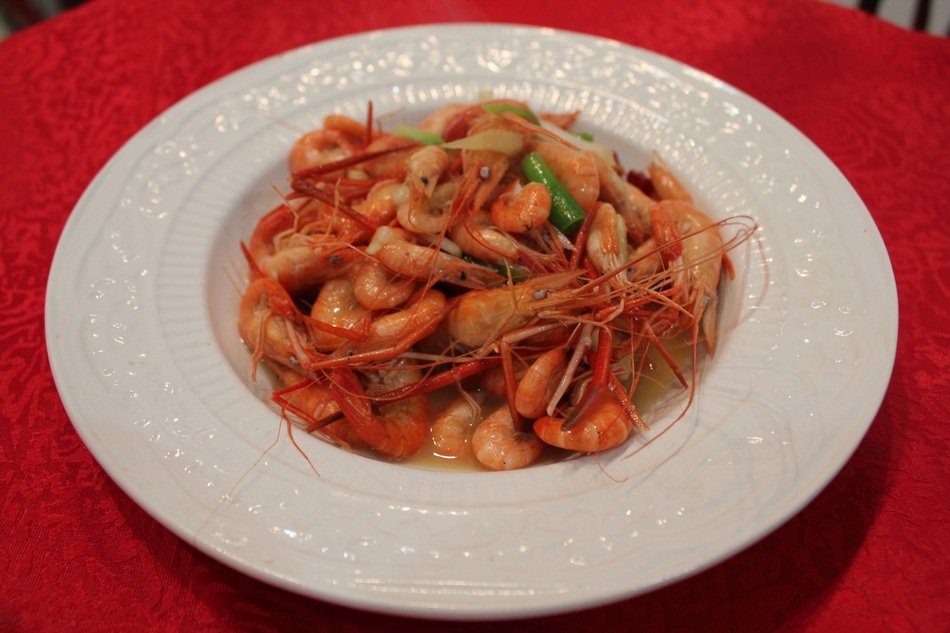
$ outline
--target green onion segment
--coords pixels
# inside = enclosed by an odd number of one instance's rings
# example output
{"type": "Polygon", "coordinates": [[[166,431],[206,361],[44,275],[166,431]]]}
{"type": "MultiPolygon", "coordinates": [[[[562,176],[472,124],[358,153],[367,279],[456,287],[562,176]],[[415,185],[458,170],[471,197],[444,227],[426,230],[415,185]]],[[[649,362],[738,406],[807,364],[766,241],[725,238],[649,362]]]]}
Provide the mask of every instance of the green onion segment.
{"type": "Polygon", "coordinates": [[[580,227],[586,216],[579,204],[557,178],[541,156],[536,152],[532,152],[523,157],[521,165],[525,175],[530,181],[542,183],[548,190],[551,196],[551,211],[549,221],[565,235],[570,235],[580,227]]]}

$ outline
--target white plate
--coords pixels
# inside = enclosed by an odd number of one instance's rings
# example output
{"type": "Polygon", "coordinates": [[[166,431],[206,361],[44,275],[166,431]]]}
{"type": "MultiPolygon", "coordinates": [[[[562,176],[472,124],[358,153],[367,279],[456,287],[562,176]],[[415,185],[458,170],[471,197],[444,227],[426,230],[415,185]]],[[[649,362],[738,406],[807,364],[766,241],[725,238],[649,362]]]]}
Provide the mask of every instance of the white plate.
{"type": "Polygon", "coordinates": [[[323,42],[246,68],[186,98],[136,135],[93,181],[70,218],[56,252],[48,287],[46,326],[50,359],[60,394],[76,429],[100,464],[137,503],[181,538],[226,564],[275,585],[330,601],[383,612],[441,618],[500,618],[568,611],[634,596],[706,568],[754,542],[796,513],[837,473],[860,441],[880,404],[891,372],[896,342],[896,291],[886,251],[868,212],[841,174],[810,142],[767,108],[703,72],[616,42],[552,30],[457,24],[385,31],[323,42]],[[299,433],[296,438],[320,473],[316,475],[285,437],[262,388],[250,384],[247,355],[236,335],[235,312],[245,267],[237,245],[275,198],[269,183],[285,183],[285,154],[299,132],[318,124],[329,111],[363,116],[367,102],[410,123],[444,102],[476,99],[483,90],[528,101],[539,111],[583,110],[581,126],[620,150],[625,165],[643,168],[651,148],[661,152],[713,217],[751,214],[761,227],[759,238],[733,254],[739,274],[723,295],[723,344],[707,367],[695,402],[687,416],[642,451],[634,444],[605,455],[509,473],[439,472],[385,463],[346,453],[299,433]]]}

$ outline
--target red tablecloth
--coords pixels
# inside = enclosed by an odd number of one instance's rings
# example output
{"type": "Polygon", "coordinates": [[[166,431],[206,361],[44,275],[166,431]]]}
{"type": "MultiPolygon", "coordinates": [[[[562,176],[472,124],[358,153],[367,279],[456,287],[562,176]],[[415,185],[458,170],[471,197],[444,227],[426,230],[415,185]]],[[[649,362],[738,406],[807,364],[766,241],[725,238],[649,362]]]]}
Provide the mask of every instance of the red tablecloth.
{"type": "Polygon", "coordinates": [[[772,631],[950,631],[948,462],[950,346],[948,309],[950,164],[950,41],[904,31],[862,14],[808,0],[576,2],[556,9],[537,0],[403,3],[356,0],[309,2],[99,0],[0,42],[0,325],[0,509],[0,630],[250,630],[261,631],[476,630],[475,625],[404,621],[302,598],[252,580],[199,553],[145,514],[101,471],[69,423],[51,378],[44,342],[43,314],[46,279],[57,238],[82,191],[118,147],[167,107],[211,81],[252,62],[303,44],[361,31],[427,22],[488,21],[533,24],[586,32],[657,51],[717,76],[764,102],[810,137],[837,164],[864,200],[883,235],[894,265],[900,296],[900,336],[894,373],[883,406],[857,452],[826,490],[788,523],[757,544],[711,570],[651,594],[586,612],[489,626],[490,630],[545,631],[657,630],[772,631]]]}

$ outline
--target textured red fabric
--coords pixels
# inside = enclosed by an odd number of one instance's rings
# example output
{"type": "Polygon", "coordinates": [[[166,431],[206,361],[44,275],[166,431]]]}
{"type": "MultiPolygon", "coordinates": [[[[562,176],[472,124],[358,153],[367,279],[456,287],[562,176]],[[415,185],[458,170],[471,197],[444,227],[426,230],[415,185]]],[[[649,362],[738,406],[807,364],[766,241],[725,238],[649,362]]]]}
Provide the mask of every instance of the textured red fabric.
{"type": "Polygon", "coordinates": [[[409,4],[361,0],[310,2],[98,0],[0,42],[0,420],[0,631],[86,630],[423,631],[683,631],[946,631],[950,625],[948,462],[950,391],[950,291],[950,224],[945,216],[950,198],[950,41],[898,29],[862,14],[808,0],[689,0],[576,3],[552,9],[546,1],[426,0],[409,4]],[[533,24],[587,32],[657,51],[708,72],[756,97],[795,125],[838,164],[871,211],[891,255],[900,295],[900,336],[893,378],[879,414],[857,452],[831,484],[796,517],[757,544],[705,573],[642,597],[581,613],[490,626],[413,622],[350,610],[289,594],[241,575],[195,551],[140,510],[100,469],[73,430],[54,388],[44,346],[43,314],[46,277],[58,235],[79,195],[110,156],[144,124],[181,98],[243,65],[306,43],[370,29],[446,21],[491,21],[533,24]]]}

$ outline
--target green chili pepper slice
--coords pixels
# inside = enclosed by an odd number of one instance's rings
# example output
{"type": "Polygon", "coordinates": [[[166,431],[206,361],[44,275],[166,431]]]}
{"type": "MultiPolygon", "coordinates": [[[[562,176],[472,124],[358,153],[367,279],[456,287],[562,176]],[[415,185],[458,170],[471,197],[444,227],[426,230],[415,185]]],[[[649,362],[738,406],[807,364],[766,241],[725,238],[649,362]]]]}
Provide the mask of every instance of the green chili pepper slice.
{"type": "Polygon", "coordinates": [[[543,159],[537,152],[531,152],[524,157],[521,164],[523,172],[529,180],[543,184],[548,190],[551,196],[551,210],[549,221],[563,233],[569,235],[578,229],[583,222],[586,216],[579,204],[557,178],[543,159]]]}

